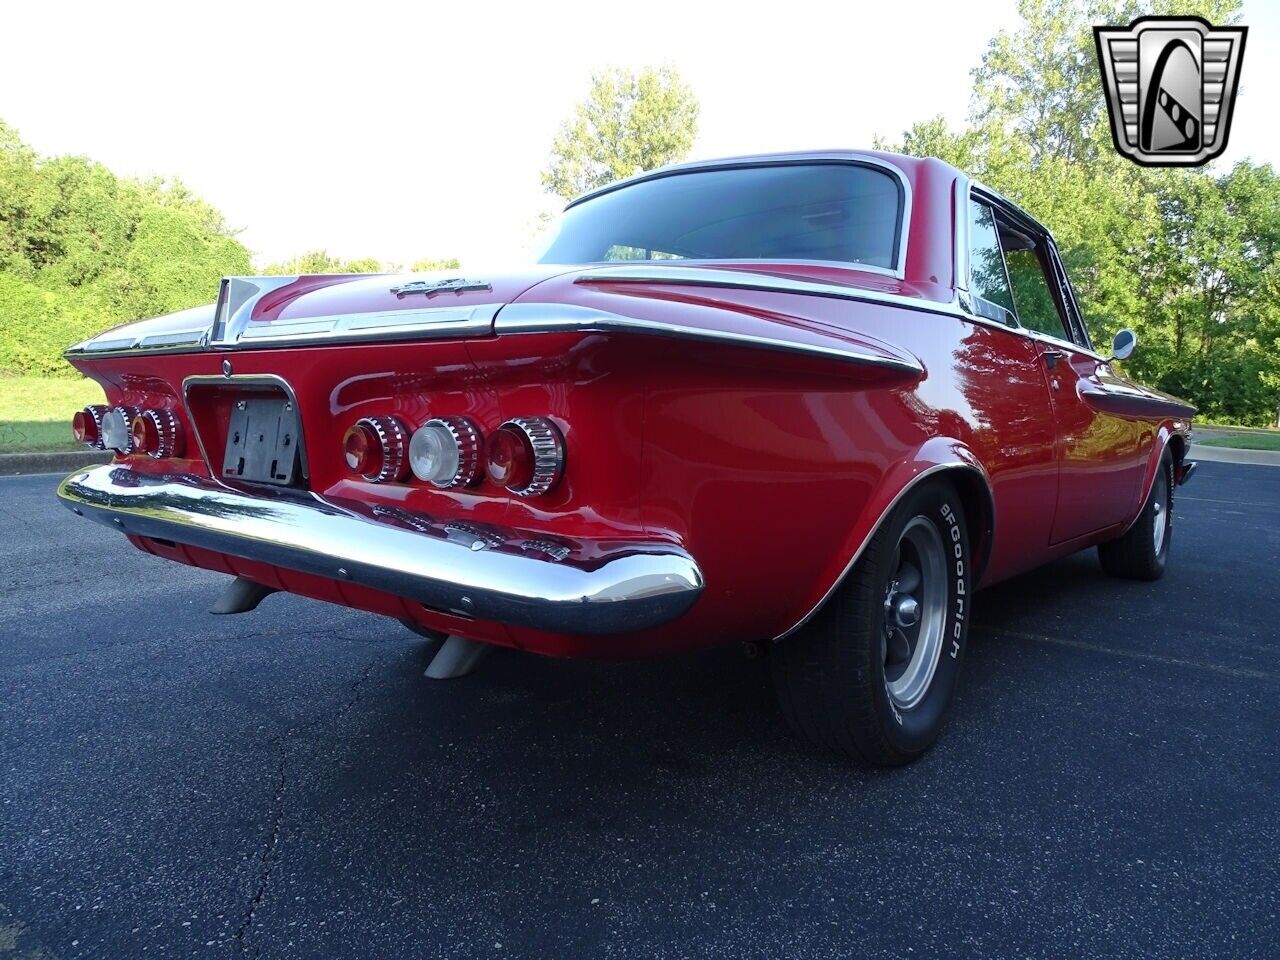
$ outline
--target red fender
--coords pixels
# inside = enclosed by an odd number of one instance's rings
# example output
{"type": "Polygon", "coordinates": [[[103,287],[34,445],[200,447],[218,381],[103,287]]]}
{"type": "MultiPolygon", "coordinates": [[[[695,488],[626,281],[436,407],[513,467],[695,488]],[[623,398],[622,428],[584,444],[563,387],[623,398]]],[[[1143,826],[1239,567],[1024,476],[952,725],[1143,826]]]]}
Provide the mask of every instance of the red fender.
{"type": "Polygon", "coordinates": [[[988,475],[979,460],[963,442],[950,437],[932,437],[910,456],[897,462],[887,470],[865,505],[838,555],[833,557],[824,580],[826,586],[819,599],[803,617],[774,640],[782,640],[807,624],[839,586],[862,554],[867,544],[901,499],[915,486],[931,477],[955,475],[971,521],[971,535],[974,539],[975,583],[980,580],[990,549],[995,519],[995,511],[988,475]],[[982,511],[982,521],[973,522],[974,509],[982,511]]]}
{"type": "MultiPolygon", "coordinates": [[[[1185,444],[1189,430],[1189,421],[1168,419],[1160,423],[1154,435],[1154,440],[1138,492],[1138,498],[1131,508],[1132,516],[1125,525],[1124,533],[1136,522],[1149,496],[1165,451],[1176,438],[1185,444]]],[[[1178,481],[1177,468],[1182,457],[1175,451],[1175,486],[1178,481]]]]}

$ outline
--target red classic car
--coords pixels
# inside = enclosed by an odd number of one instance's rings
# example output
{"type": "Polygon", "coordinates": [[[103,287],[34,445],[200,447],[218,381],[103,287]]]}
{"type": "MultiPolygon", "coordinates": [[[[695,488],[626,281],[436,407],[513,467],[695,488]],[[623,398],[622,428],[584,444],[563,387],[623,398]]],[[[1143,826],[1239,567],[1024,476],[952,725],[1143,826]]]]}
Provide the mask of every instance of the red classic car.
{"type": "Polygon", "coordinates": [[[448,636],[431,666],[439,677],[463,673],[485,643],[558,656],[639,657],[735,641],[768,654],[785,714],[804,737],[870,763],[902,764],[933,743],[956,685],[976,590],[1094,544],[1107,574],[1153,581],[1163,573],[1172,529],[1171,495],[1195,467],[1187,458],[1192,406],[1124,379],[1112,367],[1136,342],[1122,330],[1109,357],[1095,350],[1051,234],[1026,212],[943,162],[871,152],[826,152],[750,157],[668,167],[599,189],[570,203],[539,264],[519,272],[383,276],[234,277],[223,281],[216,304],[114,329],[68,350],[69,361],[104,387],[107,401],[76,414],[74,434],[90,447],[116,451],[113,463],[72,473],[58,491],[71,511],[119,529],[142,551],[236,577],[215,612],[246,611],[279,589],[395,617],[421,632],[448,636]]]}

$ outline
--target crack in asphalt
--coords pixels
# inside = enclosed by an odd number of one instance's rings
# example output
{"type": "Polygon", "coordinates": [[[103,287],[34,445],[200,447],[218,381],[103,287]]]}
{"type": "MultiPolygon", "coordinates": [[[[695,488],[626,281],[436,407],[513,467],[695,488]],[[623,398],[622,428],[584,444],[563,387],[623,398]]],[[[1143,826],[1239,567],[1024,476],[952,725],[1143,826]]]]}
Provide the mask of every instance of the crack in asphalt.
{"type": "MultiPolygon", "coordinates": [[[[274,865],[274,854],[278,845],[283,821],[287,759],[283,751],[278,764],[276,783],[271,802],[272,820],[272,829],[260,855],[259,862],[260,866],[257,884],[246,908],[244,916],[233,937],[238,952],[246,948],[246,938],[265,895],[274,865]]],[[[260,952],[255,947],[254,956],[260,952]]]]}
{"type": "MultiPolygon", "coordinates": [[[[256,885],[245,909],[243,917],[232,938],[237,953],[242,952],[249,947],[249,936],[259,909],[265,897],[275,866],[275,855],[282,833],[285,805],[285,795],[288,781],[289,745],[299,736],[319,726],[324,722],[338,719],[346,715],[360,700],[362,687],[381,657],[375,655],[351,683],[349,698],[338,710],[298,727],[292,727],[285,733],[268,741],[280,749],[275,786],[270,804],[271,818],[271,829],[259,855],[259,871],[256,885]]],[[[260,956],[260,947],[254,946],[253,957],[260,956]]]]}

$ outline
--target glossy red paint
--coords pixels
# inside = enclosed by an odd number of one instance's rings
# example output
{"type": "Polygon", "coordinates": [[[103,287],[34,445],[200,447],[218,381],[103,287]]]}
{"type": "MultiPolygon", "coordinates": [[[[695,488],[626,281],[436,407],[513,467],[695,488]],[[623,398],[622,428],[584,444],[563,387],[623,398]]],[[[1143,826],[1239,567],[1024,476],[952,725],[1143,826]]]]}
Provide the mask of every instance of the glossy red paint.
{"type": "Polygon", "coordinates": [[[298,402],[309,489],[316,494],[604,545],[621,541],[669,542],[689,551],[705,573],[706,589],[687,614],[661,628],[589,638],[462,618],[367,588],[176,544],[132,536],[136,546],[169,559],[254,579],[268,586],[397,617],[478,640],[565,656],[641,656],[734,641],[776,638],[796,629],[832,590],[891,505],[917,478],[932,473],[961,487],[985,586],[1119,533],[1136,516],[1166,445],[1185,443],[1191,408],[1120,378],[1102,358],[1085,349],[1048,348],[1043,340],[962,314],[949,306],[956,299],[956,171],[943,163],[885,155],[909,180],[912,197],[905,274],[901,280],[849,266],[734,262],[731,270],[827,283],[910,298],[907,306],[757,289],[686,284],[583,279],[583,271],[547,266],[491,281],[492,290],[398,297],[389,291],[401,278],[306,278],[264,300],[263,321],[456,304],[546,304],[690,328],[845,347],[918,364],[922,371],[851,365],[819,356],[622,332],[539,332],[420,342],[327,345],[74,359],[74,364],[105,387],[108,403],[173,409],[196,440],[183,460],[159,462],[140,455],[117,458],[137,471],[219,475],[231,404],[248,389],[270,396],[276,376],[287,382],[298,402]],[[546,495],[521,499],[484,475],[469,488],[440,489],[409,476],[401,483],[371,483],[353,474],[343,455],[345,434],[363,417],[397,417],[410,433],[429,418],[466,415],[489,438],[510,417],[548,417],[564,435],[567,463],[563,479],[546,495]],[[243,382],[222,379],[221,362],[229,357],[243,382]]]}

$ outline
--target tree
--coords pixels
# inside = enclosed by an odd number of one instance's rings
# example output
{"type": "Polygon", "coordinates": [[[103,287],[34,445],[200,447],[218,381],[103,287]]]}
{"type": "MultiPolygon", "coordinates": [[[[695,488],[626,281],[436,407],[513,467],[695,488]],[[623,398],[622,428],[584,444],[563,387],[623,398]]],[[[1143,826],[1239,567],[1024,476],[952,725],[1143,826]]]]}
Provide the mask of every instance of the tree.
{"type": "Polygon", "coordinates": [[[185,209],[157,205],[147,209],[136,224],[133,238],[124,262],[124,277],[119,283],[124,308],[127,315],[142,317],[173,312],[214,299],[222,276],[247,273],[249,265],[244,248],[233,239],[207,232],[198,216],[185,209]]]}
{"type": "Polygon", "coordinates": [[[62,349],[108,326],[212,301],[221,275],[249,272],[249,255],[220,213],[176,180],[138,180],[119,178],[104,166],[81,156],[42,157],[22,142],[15,130],[0,120],[0,373],[76,374],[61,358],[62,349]]]}
{"type": "Polygon", "coordinates": [[[1246,422],[1270,422],[1280,407],[1280,355],[1272,348],[1280,334],[1275,292],[1280,286],[1280,181],[1268,165],[1241,164],[1223,175],[1200,169],[1146,169],[1133,164],[1113,150],[1092,35],[1093,23],[1127,23],[1142,13],[1200,15],[1217,24],[1237,18],[1238,1],[1122,3],[1019,0],[1020,27],[994,37],[974,74],[975,91],[968,125],[953,132],[940,117],[914,124],[891,149],[948,161],[1024,205],[1053,229],[1083,305],[1093,339],[1104,346],[1121,326],[1136,329],[1142,344],[1127,369],[1141,380],[1190,398],[1206,415],[1246,422]]]}
{"type": "Polygon", "coordinates": [[[415,261],[410,268],[411,273],[456,270],[460,269],[460,262],[457,258],[441,259],[432,259],[428,258],[415,261]]]}
{"type": "Polygon", "coordinates": [[[376,258],[360,258],[347,261],[330,255],[324,250],[312,250],[297,256],[289,260],[267,265],[261,272],[265,275],[279,275],[286,276],[312,274],[353,274],[386,272],[384,265],[376,258]]]}
{"type": "Polygon", "coordinates": [[[622,178],[686,158],[696,138],[699,104],[691,89],[683,83],[674,67],[646,68],[639,73],[617,68],[593,75],[589,95],[576,108],[573,116],[563,124],[553,143],[549,167],[541,174],[544,188],[566,199],[622,178]]]}
{"type": "MultiPolygon", "coordinates": [[[[384,262],[374,258],[361,258],[346,260],[330,255],[326,250],[313,250],[287,260],[267,265],[260,271],[265,275],[343,274],[388,273],[398,272],[403,268],[398,264],[384,262]]],[[[415,260],[408,272],[424,272],[458,270],[461,262],[456,258],[441,259],[428,259],[415,260]]]]}

